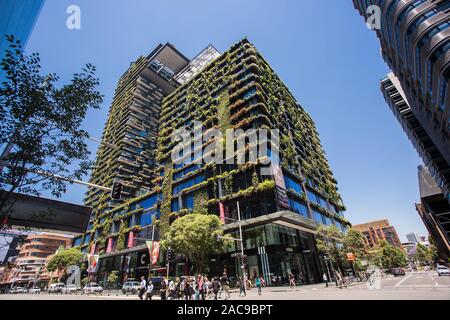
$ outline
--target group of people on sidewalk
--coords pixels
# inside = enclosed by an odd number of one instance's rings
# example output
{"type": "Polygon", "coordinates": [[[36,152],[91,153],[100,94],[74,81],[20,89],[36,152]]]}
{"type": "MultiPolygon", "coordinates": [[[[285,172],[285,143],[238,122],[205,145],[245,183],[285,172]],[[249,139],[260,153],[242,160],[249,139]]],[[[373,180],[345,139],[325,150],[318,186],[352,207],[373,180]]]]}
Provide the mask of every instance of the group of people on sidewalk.
{"type": "MultiPolygon", "coordinates": [[[[212,299],[217,300],[222,298],[226,299],[230,298],[230,282],[226,272],[219,277],[214,277],[210,280],[207,275],[199,274],[193,277],[178,277],[174,280],[170,280],[163,277],[161,281],[160,292],[160,296],[161,300],[171,299],[172,300],[201,300],[212,299]]],[[[248,279],[241,277],[237,277],[237,285],[239,288],[239,296],[247,296],[247,288],[256,287],[258,296],[262,294],[262,288],[266,285],[263,277],[255,274],[252,278],[248,279]]],[[[140,288],[138,296],[142,300],[151,300],[155,292],[155,287],[151,280],[146,281],[145,277],[141,277],[140,288]]],[[[289,288],[296,288],[297,284],[301,286],[305,284],[305,279],[302,272],[299,274],[297,279],[292,273],[288,274],[289,288]]],[[[339,289],[347,288],[347,282],[340,272],[335,270],[333,274],[336,285],[339,289]]],[[[328,288],[330,280],[325,272],[322,279],[328,288]]]]}
{"type": "MultiPolygon", "coordinates": [[[[163,277],[161,281],[160,292],[160,296],[161,300],[165,300],[169,299],[174,300],[201,300],[212,299],[217,300],[221,298],[223,293],[225,299],[230,298],[229,287],[229,279],[226,273],[223,273],[223,275],[219,277],[215,277],[210,280],[207,275],[200,274],[193,277],[186,277],[182,278],[178,277],[174,280],[170,280],[163,277]]],[[[138,295],[141,300],[151,300],[155,291],[155,287],[152,282],[141,277],[140,288],[138,295]]]]}

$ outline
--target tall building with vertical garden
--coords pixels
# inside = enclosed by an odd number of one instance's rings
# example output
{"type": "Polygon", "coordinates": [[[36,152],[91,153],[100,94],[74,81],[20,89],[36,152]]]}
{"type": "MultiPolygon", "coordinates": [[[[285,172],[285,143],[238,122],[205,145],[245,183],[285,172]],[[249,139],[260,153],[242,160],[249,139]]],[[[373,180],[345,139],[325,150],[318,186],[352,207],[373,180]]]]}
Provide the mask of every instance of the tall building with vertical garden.
{"type": "MultiPolygon", "coordinates": [[[[343,216],[344,206],[337,189],[337,185],[324,154],[314,123],[262,56],[248,40],[244,39],[216,58],[203,69],[164,98],[159,119],[158,140],[156,154],[157,167],[148,193],[105,212],[104,228],[111,230],[105,237],[98,277],[100,282],[113,270],[119,271],[121,279],[148,275],[148,259],[143,239],[158,238],[177,217],[193,213],[220,215],[224,221],[223,229],[228,233],[237,236],[238,203],[242,220],[245,253],[248,257],[247,273],[251,277],[257,274],[264,276],[268,285],[284,282],[289,273],[298,274],[303,273],[306,283],[320,282],[324,265],[316,249],[315,235],[318,225],[335,225],[341,230],[348,228],[349,223],[343,216]],[[172,136],[180,128],[192,128],[201,122],[204,136],[213,128],[224,133],[228,130],[279,129],[279,146],[271,146],[266,153],[251,161],[248,154],[251,146],[247,140],[243,150],[238,149],[230,156],[236,158],[240,151],[247,155],[245,163],[233,164],[198,161],[196,154],[217,153],[217,149],[211,147],[219,138],[204,139],[191,145],[183,160],[174,162],[172,154],[179,144],[172,136]],[[274,153],[279,154],[279,165],[267,161],[274,153]],[[266,175],[268,167],[277,174],[266,175]]],[[[222,274],[224,267],[231,276],[238,275],[241,267],[235,254],[241,250],[237,244],[229,251],[211,258],[210,275],[222,274]]],[[[190,273],[189,263],[181,256],[171,263],[171,276],[190,273]]],[[[236,145],[238,139],[234,137],[232,142],[223,137],[219,143],[236,145]]]]}

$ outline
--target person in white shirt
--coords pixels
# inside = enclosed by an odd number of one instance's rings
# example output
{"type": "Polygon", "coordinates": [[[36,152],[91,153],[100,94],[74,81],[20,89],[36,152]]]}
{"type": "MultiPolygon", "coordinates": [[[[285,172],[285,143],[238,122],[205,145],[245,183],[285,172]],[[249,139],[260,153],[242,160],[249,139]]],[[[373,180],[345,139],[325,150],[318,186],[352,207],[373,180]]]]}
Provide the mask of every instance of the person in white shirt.
{"type": "Polygon", "coordinates": [[[145,294],[146,290],[146,281],[144,277],[142,276],[141,278],[139,294],[138,297],[139,295],[140,300],[143,300],[143,295],[145,294]]]}
{"type": "Polygon", "coordinates": [[[152,283],[152,281],[149,281],[147,288],[147,291],[146,300],[152,300],[153,293],[154,287],[152,283]]]}

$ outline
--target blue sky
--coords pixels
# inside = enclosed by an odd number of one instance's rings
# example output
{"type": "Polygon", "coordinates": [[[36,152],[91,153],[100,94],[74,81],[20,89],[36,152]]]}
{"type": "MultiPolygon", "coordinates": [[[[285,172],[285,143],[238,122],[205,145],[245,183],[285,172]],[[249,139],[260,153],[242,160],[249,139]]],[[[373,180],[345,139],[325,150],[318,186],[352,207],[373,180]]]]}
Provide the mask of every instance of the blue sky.
{"type": "MultiPolygon", "coordinates": [[[[389,71],[380,55],[379,43],[374,33],[366,28],[363,20],[353,7],[351,0],[276,0],[217,1],[205,0],[126,0],[47,0],[28,44],[27,51],[40,53],[44,71],[58,73],[65,82],[88,61],[96,65],[101,83],[100,91],[105,95],[103,109],[90,112],[83,126],[93,136],[100,138],[118,78],[139,55],[146,55],[159,43],[171,42],[188,57],[193,57],[210,42],[221,52],[245,36],[254,44],[280,76],[300,103],[310,114],[316,123],[328,159],[339,184],[339,188],[348,210],[345,214],[353,224],[386,217],[397,229],[402,241],[408,232],[427,233],[413,205],[419,200],[417,168],[421,161],[385,102],[379,88],[379,81],[389,71]],[[66,29],[67,6],[77,4],[81,9],[81,30],[66,29]]],[[[72,185],[62,200],[81,204],[86,187],[72,185]]],[[[97,145],[89,143],[94,157],[97,145]]]]}

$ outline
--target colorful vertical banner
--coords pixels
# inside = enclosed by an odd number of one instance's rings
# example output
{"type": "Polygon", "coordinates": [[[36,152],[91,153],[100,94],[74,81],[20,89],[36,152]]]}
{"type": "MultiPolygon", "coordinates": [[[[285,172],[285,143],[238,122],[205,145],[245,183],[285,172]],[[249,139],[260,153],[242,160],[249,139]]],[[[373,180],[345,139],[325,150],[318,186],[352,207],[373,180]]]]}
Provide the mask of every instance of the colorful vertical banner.
{"type": "Polygon", "coordinates": [[[91,255],[95,254],[96,246],[95,242],[94,244],[93,242],[90,249],[90,253],[91,255]]]}
{"type": "Polygon", "coordinates": [[[132,248],[134,245],[134,241],[135,235],[134,231],[130,231],[129,234],[127,246],[127,248],[132,248]]]}
{"type": "Polygon", "coordinates": [[[112,252],[113,238],[109,238],[108,241],[106,252],[107,253],[108,253],[112,252]]]}
{"type": "Polygon", "coordinates": [[[219,206],[220,220],[224,225],[225,223],[225,211],[223,202],[219,202],[219,206]]]}
{"type": "Polygon", "coordinates": [[[87,272],[90,273],[96,273],[98,268],[98,265],[99,255],[92,255],[92,254],[87,256],[88,263],[88,267],[87,272]]]}
{"type": "Polygon", "coordinates": [[[149,251],[150,259],[149,257],[150,265],[152,266],[156,265],[159,257],[160,245],[158,241],[152,241],[150,240],[145,242],[149,251]]]}

